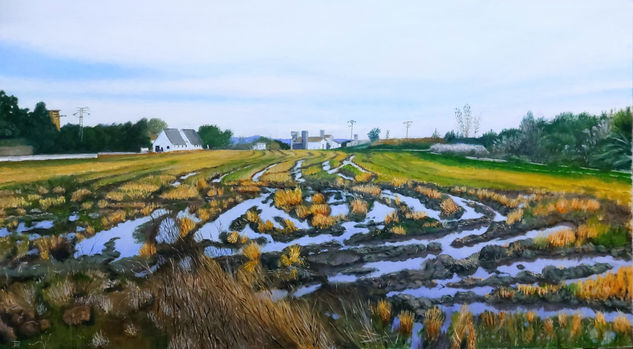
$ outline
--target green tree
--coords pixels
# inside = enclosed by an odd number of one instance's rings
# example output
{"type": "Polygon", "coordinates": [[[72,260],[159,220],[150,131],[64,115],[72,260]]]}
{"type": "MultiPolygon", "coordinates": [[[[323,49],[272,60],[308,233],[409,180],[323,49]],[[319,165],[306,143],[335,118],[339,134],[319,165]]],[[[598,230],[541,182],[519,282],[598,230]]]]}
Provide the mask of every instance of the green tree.
{"type": "Polygon", "coordinates": [[[233,134],[232,131],[227,129],[223,131],[216,125],[204,125],[199,127],[198,133],[202,141],[205,148],[213,149],[222,148],[226,147],[230,145],[230,141],[233,134]]]}
{"type": "Polygon", "coordinates": [[[148,136],[152,139],[156,137],[163,130],[168,127],[168,124],[163,120],[159,118],[151,118],[147,123],[147,127],[148,131],[147,132],[148,136]]]}
{"type": "Polygon", "coordinates": [[[50,118],[49,111],[47,110],[44,102],[39,102],[33,111],[28,114],[26,125],[28,132],[23,131],[23,133],[28,139],[34,148],[34,153],[53,153],[57,150],[55,145],[58,134],[57,130],[50,118]]]}
{"type": "Polygon", "coordinates": [[[370,141],[373,142],[379,140],[381,130],[378,128],[374,128],[367,134],[370,141]]]}
{"type": "Polygon", "coordinates": [[[20,109],[18,105],[18,99],[13,96],[8,96],[5,92],[0,90],[0,138],[15,138],[23,136],[22,131],[27,120],[28,109],[20,109]]]}

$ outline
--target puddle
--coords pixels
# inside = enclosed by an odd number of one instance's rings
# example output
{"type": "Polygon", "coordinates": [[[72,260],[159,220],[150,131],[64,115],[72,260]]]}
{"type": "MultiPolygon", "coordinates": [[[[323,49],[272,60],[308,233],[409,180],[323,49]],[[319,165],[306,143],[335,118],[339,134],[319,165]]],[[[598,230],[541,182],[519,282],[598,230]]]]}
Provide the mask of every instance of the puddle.
{"type": "Polygon", "coordinates": [[[270,165],[262,170],[258,172],[252,177],[252,181],[257,182],[258,182],[262,175],[267,171],[273,167],[277,165],[277,163],[270,165]]]}
{"type": "Polygon", "coordinates": [[[299,160],[296,164],[293,169],[293,177],[295,181],[301,183],[305,182],[305,178],[304,180],[302,177],[301,167],[303,163],[303,160],[299,160]]]}
{"type": "Polygon", "coordinates": [[[43,229],[47,230],[52,228],[54,224],[54,220],[46,220],[42,221],[34,222],[32,223],[36,223],[29,227],[26,226],[24,222],[20,222],[17,228],[17,233],[21,233],[29,231],[36,229],[43,229]]]}
{"type": "Polygon", "coordinates": [[[187,179],[188,178],[199,173],[200,172],[193,172],[189,173],[180,177],[181,180],[187,179]]]}
{"type": "Polygon", "coordinates": [[[322,284],[312,284],[314,285],[309,285],[300,287],[296,289],[293,293],[293,297],[299,298],[306,295],[314,292],[320,288],[322,284]]]}
{"type": "Polygon", "coordinates": [[[593,257],[571,258],[540,258],[534,261],[518,261],[508,265],[498,267],[497,270],[502,273],[514,276],[522,270],[530,271],[536,273],[541,273],[544,267],[552,265],[551,266],[567,268],[582,265],[580,264],[593,265],[597,263],[607,263],[612,266],[612,271],[617,271],[620,267],[632,265],[630,261],[615,258],[611,256],[602,256],[598,257],[592,256],[593,257]],[[519,269],[517,265],[523,265],[524,269],[519,269]]]}
{"type": "Polygon", "coordinates": [[[400,201],[404,203],[412,210],[416,212],[425,212],[428,217],[441,221],[440,216],[440,211],[429,208],[423,204],[419,199],[412,197],[393,192],[389,190],[383,190],[382,193],[383,197],[393,200],[397,197],[400,201]]]}

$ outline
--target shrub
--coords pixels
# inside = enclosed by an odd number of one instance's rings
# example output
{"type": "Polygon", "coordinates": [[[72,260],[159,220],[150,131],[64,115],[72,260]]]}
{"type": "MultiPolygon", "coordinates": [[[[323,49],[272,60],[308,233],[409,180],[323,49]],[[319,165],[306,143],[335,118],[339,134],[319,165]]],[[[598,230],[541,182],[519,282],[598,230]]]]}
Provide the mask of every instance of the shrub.
{"type": "Polygon", "coordinates": [[[295,244],[289,247],[287,253],[281,255],[280,262],[280,266],[289,267],[296,265],[302,265],[303,261],[300,255],[300,246],[295,244]]]}
{"type": "MultiPolygon", "coordinates": [[[[0,208],[4,209],[7,208],[15,208],[28,206],[28,202],[22,197],[8,196],[9,197],[4,197],[0,198],[0,208]]],[[[42,200],[39,200],[41,206],[41,204],[42,200]]]]}
{"type": "Polygon", "coordinates": [[[399,222],[399,219],[397,211],[393,211],[391,212],[385,216],[384,221],[385,224],[395,223],[399,222]]]}
{"type": "Polygon", "coordinates": [[[523,209],[517,209],[512,211],[507,215],[506,222],[507,225],[511,225],[522,220],[523,216],[523,209]]]}
{"type": "Polygon", "coordinates": [[[351,205],[352,211],[353,214],[362,216],[367,214],[368,209],[368,205],[365,201],[358,199],[354,199],[356,200],[351,201],[351,205]]]}
{"type": "Polygon", "coordinates": [[[633,328],[628,318],[624,314],[620,313],[615,318],[613,324],[613,329],[615,333],[624,336],[630,336],[633,331],[633,328]]]}
{"type": "Polygon", "coordinates": [[[323,194],[319,193],[315,193],[312,197],[312,203],[315,204],[322,204],[325,202],[325,198],[323,194]]]}
{"type": "Polygon", "coordinates": [[[449,216],[456,212],[459,208],[451,198],[445,198],[440,204],[441,211],[444,215],[449,216]]]}
{"type": "Polygon", "coordinates": [[[256,223],[260,221],[260,219],[259,215],[256,211],[250,210],[249,209],[246,213],[246,218],[249,222],[254,223],[256,223]]]}
{"type": "Polygon", "coordinates": [[[268,220],[264,221],[266,222],[259,222],[258,226],[257,228],[260,233],[269,232],[274,230],[274,224],[272,221],[268,220]]]}
{"type": "Polygon", "coordinates": [[[398,317],[400,324],[398,330],[403,336],[407,337],[411,335],[413,327],[414,320],[414,316],[412,312],[408,311],[401,311],[398,317]]]}
{"type": "Polygon", "coordinates": [[[181,200],[195,198],[199,196],[198,190],[194,187],[186,185],[181,185],[169,191],[162,194],[161,198],[165,199],[174,200],[181,200]]]}
{"type": "Polygon", "coordinates": [[[293,221],[289,219],[285,219],[284,222],[285,227],[284,228],[284,232],[289,233],[296,232],[298,229],[295,225],[293,221]]]}
{"type": "Polygon", "coordinates": [[[208,183],[202,178],[199,178],[196,182],[196,188],[199,190],[203,190],[207,188],[208,187],[208,183]]]}
{"type": "Polygon", "coordinates": [[[314,215],[322,215],[326,216],[330,215],[331,209],[328,204],[315,204],[310,207],[310,212],[314,215]]]}
{"type": "Polygon", "coordinates": [[[429,342],[435,342],[439,337],[440,333],[445,317],[442,311],[436,306],[426,311],[425,314],[424,323],[426,338],[429,342]]]}
{"type": "Polygon", "coordinates": [[[236,244],[239,241],[240,235],[237,231],[233,231],[229,233],[228,234],[226,239],[227,241],[228,242],[232,244],[236,244]]]}
{"type": "Polygon", "coordinates": [[[406,231],[404,227],[400,226],[395,226],[391,229],[392,233],[393,233],[397,235],[406,235],[406,231]]]}
{"type": "Polygon", "coordinates": [[[563,247],[568,246],[572,244],[576,241],[576,236],[573,230],[567,229],[563,229],[550,234],[547,239],[550,246],[557,247],[563,247]]]}
{"type": "Polygon", "coordinates": [[[405,215],[407,219],[420,220],[421,220],[427,217],[427,213],[422,211],[418,211],[416,212],[409,212],[405,215]]]}
{"type": "Polygon", "coordinates": [[[58,206],[65,203],[66,201],[65,197],[63,196],[57,196],[59,197],[51,198],[40,199],[39,202],[40,207],[44,210],[46,210],[53,206],[58,206]]]}
{"type": "Polygon", "coordinates": [[[310,210],[305,206],[303,205],[299,205],[295,207],[295,212],[297,216],[298,217],[302,219],[303,219],[309,215],[310,214],[310,210]]]}
{"type": "Polygon", "coordinates": [[[302,200],[302,189],[298,187],[293,190],[279,190],[275,192],[274,201],[276,206],[278,207],[287,209],[297,205],[301,204],[302,200]]]}
{"type": "Polygon", "coordinates": [[[313,226],[320,229],[325,229],[329,228],[335,224],[336,222],[336,218],[334,217],[324,215],[320,214],[313,215],[311,224],[313,226]]]}
{"type": "Polygon", "coordinates": [[[603,276],[598,275],[595,280],[591,279],[577,281],[577,296],[582,299],[586,299],[591,300],[596,299],[604,301],[612,297],[631,302],[633,294],[631,289],[633,281],[633,266],[623,266],[616,272],[608,272],[603,276]]]}
{"type": "Polygon", "coordinates": [[[57,249],[63,246],[67,242],[64,238],[60,236],[46,236],[37,239],[33,241],[34,245],[37,247],[40,252],[40,257],[45,260],[49,260],[49,252],[57,249]]]}
{"type": "Polygon", "coordinates": [[[391,319],[391,307],[390,303],[385,300],[380,300],[382,301],[379,301],[375,309],[375,313],[379,318],[382,322],[382,323],[386,325],[390,323],[391,319]]]}
{"type": "Polygon", "coordinates": [[[432,199],[439,200],[442,196],[441,192],[438,191],[427,187],[417,186],[415,189],[415,191],[432,199]]]}
{"type": "Polygon", "coordinates": [[[243,267],[247,272],[253,272],[257,266],[258,266],[261,254],[258,244],[254,242],[249,243],[251,244],[245,245],[242,249],[242,253],[248,260],[243,267]]]}
{"type": "Polygon", "coordinates": [[[408,180],[404,178],[397,177],[393,177],[395,178],[392,178],[391,182],[394,187],[400,187],[406,184],[407,184],[408,180]]]}
{"type": "Polygon", "coordinates": [[[354,186],[353,185],[352,190],[370,195],[375,196],[380,196],[382,192],[380,188],[374,185],[368,184],[364,184],[366,185],[360,185],[354,186]]]}
{"type": "Polygon", "coordinates": [[[184,237],[195,227],[196,223],[192,220],[191,219],[186,217],[182,217],[179,221],[180,235],[182,237],[184,237]]]}

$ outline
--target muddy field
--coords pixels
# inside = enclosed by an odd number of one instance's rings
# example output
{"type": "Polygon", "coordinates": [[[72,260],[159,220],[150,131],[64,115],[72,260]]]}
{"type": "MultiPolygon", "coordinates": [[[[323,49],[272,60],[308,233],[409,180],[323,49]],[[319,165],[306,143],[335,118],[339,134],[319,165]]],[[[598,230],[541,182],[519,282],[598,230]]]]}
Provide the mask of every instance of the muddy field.
{"type": "Polygon", "coordinates": [[[400,178],[385,181],[356,162],[353,156],[333,154],[322,158],[284,159],[262,167],[245,178],[230,178],[244,169],[243,163],[220,171],[195,171],[173,176],[154,175],[107,188],[107,194],[81,193],[81,188],[65,189],[32,187],[33,192],[5,193],[5,201],[39,194],[38,201],[61,197],[74,205],[52,202],[49,209],[7,204],[2,230],[4,295],[14,298],[13,305],[4,302],[0,338],[37,341],[48,332],[63,333],[83,322],[80,333],[86,345],[100,346],[99,340],[129,345],[178,347],[187,332],[185,323],[174,324],[174,312],[155,291],[158,280],[172,273],[196,275],[202,268],[201,259],[212,258],[227,276],[246,284],[256,296],[280,304],[305,304],[323,326],[327,338],[312,340],[312,346],[373,347],[424,347],[500,346],[511,338],[516,346],[605,346],[631,343],[631,274],[630,213],[628,207],[587,195],[555,193],[537,189],[526,191],[492,190],[460,186],[442,186],[400,178]],[[109,285],[83,291],[77,279],[95,273],[109,285]],[[122,301],[138,288],[145,290],[147,300],[135,306],[119,306],[122,301]],[[87,305],[89,312],[87,321],[66,321],[68,312],[87,305]],[[163,333],[153,340],[111,324],[118,319],[144,333],[163,333]],[[19,307],[22,320],[11,317],[19,307]]]}

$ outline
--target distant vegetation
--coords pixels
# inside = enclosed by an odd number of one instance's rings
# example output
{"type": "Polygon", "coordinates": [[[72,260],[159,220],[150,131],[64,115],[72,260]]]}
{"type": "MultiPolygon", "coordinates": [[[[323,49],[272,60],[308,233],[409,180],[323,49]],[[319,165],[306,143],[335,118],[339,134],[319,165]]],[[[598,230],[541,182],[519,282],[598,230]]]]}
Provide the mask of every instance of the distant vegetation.
{"type": "Polygon", "coordinates": [[[227,129],[223,131],[216,125],[204,125],[199,127],[198,132],[199,135],[202,140],[204,148],[212,149],[225,148],[229,146],[233,135],[232,131],[227,129]]]}
{"type": "Polygon", "coordinates": [[[150,137],[156,135],[166,126],[165,122],[159,119],[141,119],[135,123],[129,122],[118,124],[87,126],[83,128],[83,138],[79,138],[80,128],[78,124],[67,124],[57,131],[43,102],[39,102],[33,111],[19,108],[17,97],[6,95],[5,91],[0,91],[0,142],[8,145],[25,144],[32,145],[35,153],[42,154],[61,153],[98,152],[104,151],[137,152],[142,148],[151,146],[150,137]]]}

